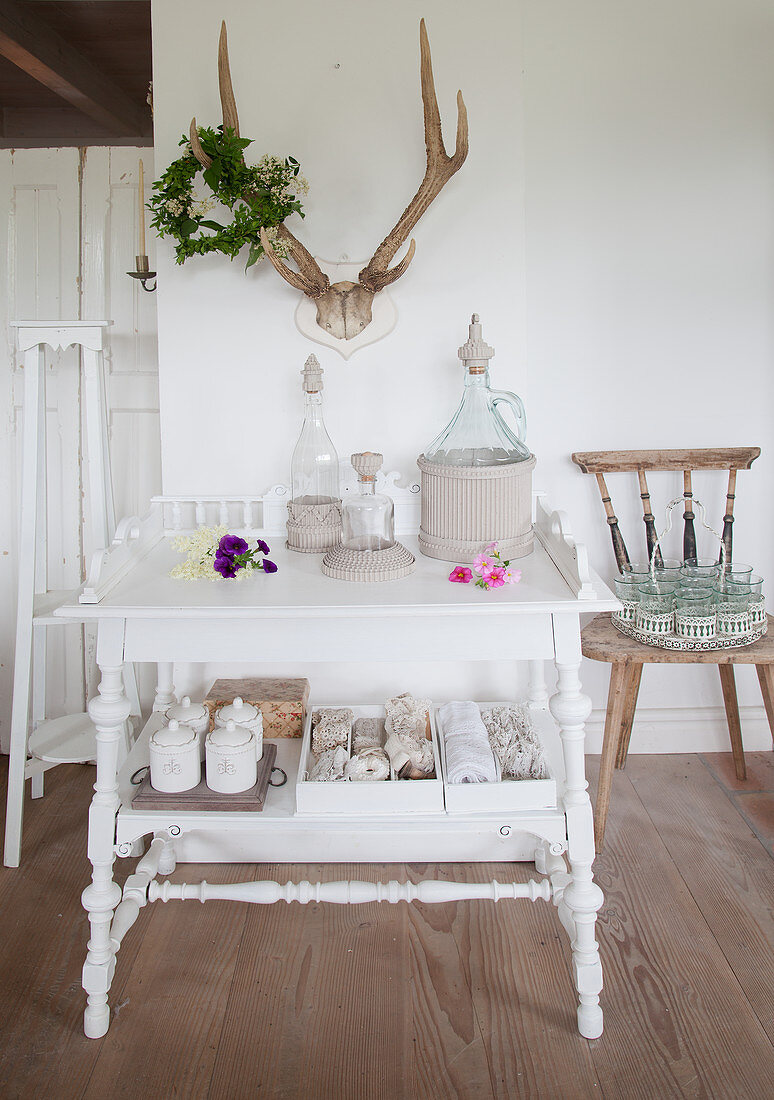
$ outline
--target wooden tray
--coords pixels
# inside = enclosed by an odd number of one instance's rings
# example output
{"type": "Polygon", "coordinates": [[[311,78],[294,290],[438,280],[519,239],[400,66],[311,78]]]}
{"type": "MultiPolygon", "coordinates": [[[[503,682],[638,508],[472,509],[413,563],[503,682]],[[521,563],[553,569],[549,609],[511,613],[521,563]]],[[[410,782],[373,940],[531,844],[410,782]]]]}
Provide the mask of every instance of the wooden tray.
{"type": "Polygon", "coordinates": [[[149,773],[145,776],[132,800],[133,808],[150,808],[163,811],[203,810],[226,811],[245,811],[260,812],[264,807],[266,794],[277,751],[276,744],[265,743],[262,758],[258,763],[258,780],[252,788],[235,794],[224,794],[210,790],[204,779],[195,787],[185,792],[172,793],[155,791],[151,786],[149,773]]]}

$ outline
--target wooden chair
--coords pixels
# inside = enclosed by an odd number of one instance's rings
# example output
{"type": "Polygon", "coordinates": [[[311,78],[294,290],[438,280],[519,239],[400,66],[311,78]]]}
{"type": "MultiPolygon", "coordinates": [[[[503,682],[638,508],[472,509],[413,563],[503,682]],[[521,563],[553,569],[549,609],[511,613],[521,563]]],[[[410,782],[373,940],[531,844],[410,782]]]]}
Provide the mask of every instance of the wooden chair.
{"type": "MultiPolygon", "coordinates": [[[[742,648],[702,652],[679,652],[647,646],[618,632],[611,622],[611,614],[601,614],[582,630],[582,652],[587,658],[612,664],[595,814],[595,835],[597,851],[602,850],[614,767],[625,767],[643,667],[645,663],[674,664],[708,663],[718,665],[736,775],[741,780],[747,778],[734,675],[734,664],[755,664],[769,725],[774,736],[774,618],[769,615],[769,633],[758,641],[742,648]]],[[[696,557],[692,480],[693,470],[728,470],[728,485],[722,535],[727,560],[732,558],[734,507],[737,471],[748,469],[761,452],[759,447],[744,448],[594,452],[574,453],[572,459],[584,473],[593,473],[597,479],[619,569],[622,573],[630,561],[604,477],[607,473],[636,472],[642,504],[648,560],[653,556],[657,536],[646,476],[649,471],[682,471],[684,505],[683,558],[696,557]]]]}

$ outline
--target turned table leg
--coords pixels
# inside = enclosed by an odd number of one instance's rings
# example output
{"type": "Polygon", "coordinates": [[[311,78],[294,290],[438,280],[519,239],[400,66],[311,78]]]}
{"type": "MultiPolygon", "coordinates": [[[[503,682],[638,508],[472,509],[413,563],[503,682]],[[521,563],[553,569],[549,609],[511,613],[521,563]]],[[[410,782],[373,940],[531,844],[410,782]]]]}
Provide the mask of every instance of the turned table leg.
{"type": "Polygon", "coordinates": [[[733,665],[729,664],[718,664],[721,683],[735,769],[737,779],[746,780],[746,768],[743,748],[741,728],[733,665]]]}
{"type": "Polygon", "coordinates": [[[113,913],[121,898],[121,889],[113,880],[115,824],[119,805],[117,774],[119,749],[130,710],[130,704],[123,687],[123,620],[105,619],[99,624],[97,660],[101,675],[99,695],[90,701],[88,710],[97,732],[97,774],[93,797],[89,812],[88,856],[93,868],[92,881],[82,894],[82,901],[90,922],[90,935],[86,960],[83,969],[83,987],[87,994],[87,1005],[84,1016],[84,1032],[88,1038],[98,1038],[106,1034],[109,1024],[108,996],[115,968],[115,952],[109,935],[113,913]]]}
{"type": "Polygon", "coordinates": [[[571,881],[564,890],[562,899],[574,931],[572,938],[573,971],[579,1002],[577,1014],[579,1031],[587,1039],[599,1038],[603,1029],[603,1015],[599,1000],[602,984],[602,970],[595,930],[597,913],[604,901],[602,891],[593,881],[592,866],[595,854],[592,808],[587,788],[584,749],[586,720],[591,712],[591,700],[581,692],[579,670],[581,661],[579,620],[577,616],[555,615],[554,622],[558,691],[550,700],[550,710],[559,727],[566,774],[564,805],[567,823],[568,853],[571,881]]]}

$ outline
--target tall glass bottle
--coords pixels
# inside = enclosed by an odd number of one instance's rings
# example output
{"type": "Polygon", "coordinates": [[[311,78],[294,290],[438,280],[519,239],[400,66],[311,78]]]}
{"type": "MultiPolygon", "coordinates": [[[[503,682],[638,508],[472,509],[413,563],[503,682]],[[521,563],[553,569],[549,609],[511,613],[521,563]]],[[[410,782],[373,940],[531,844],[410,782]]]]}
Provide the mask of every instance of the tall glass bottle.
{"type": "Polygon", "coordinates": [[[526,432],[526,418],[523,404],[518,396],[507,391],[492,390],[490,386],[488,360],[494,356],[494,349],[483,341],[481,325],[478,314],[473,314],[469,330],[469,340],[457,350],[465,369],[463,396],[453,419],[425,450],[424,458],[428,462],[451,466],[497,466],[525,461],[531,457],[529,449],[524,443],[526,432]],[[515,420],[515,429],[507,423],[498,410],[498,405],[509,406],[515,420]]]}
{"type": "Polygon", "coordinates": [[[331,504],[340,500],[339,477],[339,459],[324,423],[322,404],[322,370],[316,356],[312,354],[308,358],[302,371],[304,396],[304,420],[301,433],[291,458],[291,480],[292,502],[297,505],[312,505],[331,504]]]}

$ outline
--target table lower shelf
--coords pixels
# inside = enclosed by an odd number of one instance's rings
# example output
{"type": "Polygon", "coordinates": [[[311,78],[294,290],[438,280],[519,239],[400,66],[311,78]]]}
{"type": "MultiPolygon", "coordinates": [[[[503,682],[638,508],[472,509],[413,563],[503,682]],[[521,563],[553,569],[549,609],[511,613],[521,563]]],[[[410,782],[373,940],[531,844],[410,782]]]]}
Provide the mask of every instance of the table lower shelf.
{"type": "Polygon", "coordinates": [[[561,808],[468,814],[426,813],[400,813],[377,816],[296,813],[296,787],[301,749],[300,739],[277,739],[277,765],[288,774],[287,784],[269,789],[264,809],[261,813],[206,811],[165,811],[133,808],[131,776],[148,762],[148,737],[163,724],[163,715],[153,714],[134,746],[119,776],[120,809],[117,822],[116,849],[120,856],[130,856],[133,841],[154,832],[169,831],[175,839],[176,861],[215,863],[363,862],[534,861],[536,848],[546,841],[558,855],[566,846],[566,818],[561,808]]]}

